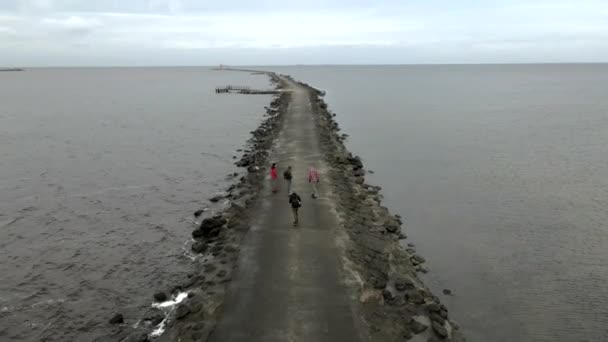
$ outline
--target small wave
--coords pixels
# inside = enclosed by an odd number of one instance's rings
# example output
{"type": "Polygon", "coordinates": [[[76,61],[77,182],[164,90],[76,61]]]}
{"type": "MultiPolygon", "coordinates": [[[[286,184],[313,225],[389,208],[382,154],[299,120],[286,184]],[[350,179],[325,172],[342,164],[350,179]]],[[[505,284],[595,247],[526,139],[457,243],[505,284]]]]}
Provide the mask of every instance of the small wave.
{"type": "Polygon", "coordinates": [[[187,298],[188,294],[187,292],[182,292],[177,295],[174,299],[159,303],[156,303],[152,304],[152,307],[157,308],[170,308],[180,303],[185,299],[187,298]]]}
{"type": "Polygon", "coordinates": [[[156,303],[152,304],[152,307],[166,310],[165,317],[158,325],[156,329],[155,329],[150,333],[150,337],[157,337],[163,334],[166,328],[166,324],[168,317],[168,315],[175,306],[180,303],[188,297],[188,292],[181,292],[176,295],[172,300],[164,301],[166,302],[156,303]]]}

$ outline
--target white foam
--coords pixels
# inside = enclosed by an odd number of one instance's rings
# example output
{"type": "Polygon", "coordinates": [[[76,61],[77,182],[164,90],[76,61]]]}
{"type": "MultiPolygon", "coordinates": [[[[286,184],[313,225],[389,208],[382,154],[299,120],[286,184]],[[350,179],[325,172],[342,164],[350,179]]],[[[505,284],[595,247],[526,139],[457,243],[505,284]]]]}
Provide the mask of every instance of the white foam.
{"type": "Polygon", "coordinates": [[[180,303],[185,300],[188,296],[188,292],[181,292],[176,295],[173,299],[160,303],[156,303],[152,304],[152,307],[166,310],[169,309],[169,311],[165,311],[165,319],[159,323],[157,327],[150,333],[149,337],[157,337],[163,334],[166,328],[167,317],[167,313],[176,305],[180,303]]]}
{"type": "Polygon", "coordinates": [[[150,333],[150,337],[157,337],[163,334],[165,330],[166,326],[165,328],[167,318],[165,318],[157,327],[157,328],[150,333]]]}
{"type": "Polygon", "coordinates": [[[187,298],[188,294],[187,292],[182,292],[177,295],[174,299],[159,303],[156,303],[152,304],[152,307],[159,308],[166,308],[174,306],[177,304],[181,303],[183,300],[187,298]]]}

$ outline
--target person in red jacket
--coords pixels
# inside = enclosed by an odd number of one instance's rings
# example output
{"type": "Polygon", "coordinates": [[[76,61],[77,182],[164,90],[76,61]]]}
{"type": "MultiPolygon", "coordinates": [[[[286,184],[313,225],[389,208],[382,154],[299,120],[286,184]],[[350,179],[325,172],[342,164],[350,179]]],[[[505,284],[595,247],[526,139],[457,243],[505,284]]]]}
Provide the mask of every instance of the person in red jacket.
{"type": "Polygon", "coordinates": [[[309,183],[311,184],[312,190],[312,198],[317,198],[317,192],[318,194],[317,186],[318,182],[319,184],[319,176],[318,172],[315,168],[311,166],[309,169],[308,178],[309,183]]]}
{"type": "Polygon", "coordinates": [[[276,165],[276,163],[273,163],[270,169],[270,173],[272,188],[272,192],[275,193],[278,191],[278,173],[276,165]]]}

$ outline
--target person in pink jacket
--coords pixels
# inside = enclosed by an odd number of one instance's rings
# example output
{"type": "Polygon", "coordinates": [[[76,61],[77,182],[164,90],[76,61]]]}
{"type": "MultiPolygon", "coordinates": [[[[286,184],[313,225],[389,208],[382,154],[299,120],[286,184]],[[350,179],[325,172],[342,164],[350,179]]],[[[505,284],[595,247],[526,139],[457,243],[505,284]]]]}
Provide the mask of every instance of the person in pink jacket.
{"type": "Polygon", "coordinates": [[[319,176],[318,172],[315,168],[311,166],[309,169],[308,178],[309,183],[311,184],[312,190],[312,198],[317,198],[317,192],[318,194],[317,186],[318,182],[319,184],[319,176]]]}
{"type": "Polygon", "coordinates": [[[278,175],[277,170],[276,163],[273,163],[270,169],[270,173],[272,188],[272,192],[275,193],[278,191],[278,184],[277,186],[278,180],[278,175]]]}

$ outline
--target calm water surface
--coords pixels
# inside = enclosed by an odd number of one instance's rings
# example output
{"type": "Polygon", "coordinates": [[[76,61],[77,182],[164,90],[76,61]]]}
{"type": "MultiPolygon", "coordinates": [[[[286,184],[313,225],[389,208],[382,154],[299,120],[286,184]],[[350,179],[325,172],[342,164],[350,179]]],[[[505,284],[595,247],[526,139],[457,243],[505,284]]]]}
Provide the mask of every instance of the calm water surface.
{"type": "Polygon", "coordinates": [[[444,288],[452,289],[456,295],[444,298],[471,341],[531,341],[564,342],[608,340],[608,116],[608,65],[498,65],[488,66],[291,67],[274,68],[327,91],[327,99],[344,131],[351,135],[348,144],[352,151],[363,156],[367,168],[377,171],[368,178],[382,187],[386,205],[406,218],[406,231],[426,259],[431,270],[426,279],[437,294],[444,288]]]}
{"type": "Polygon", "coordinates": [[[229,84],[269,87],[268,77],[232,72],[216,72],[203,68],[163,68],[119,69],[34,69],[0,74],[0,341],[89,341],[108,332],[108,320],[114,312],[123,312],[126,322],[133,325],[150,303],[155,290],[164,289],[185,275],[192,263],[188,253],[193,211],[205,206],[209,197],[226,185],[225,174],[235,171],[232,165],[234,150],[243,146],[261,119],[270,96],[217,95],[213,90],[215,86],[229,84]]]}

